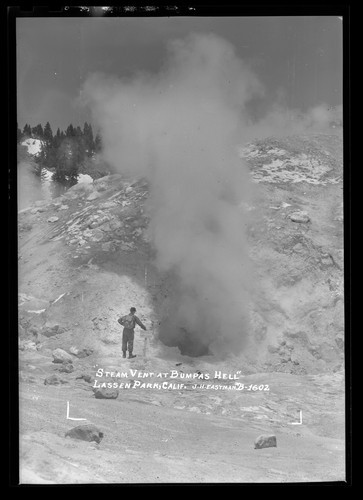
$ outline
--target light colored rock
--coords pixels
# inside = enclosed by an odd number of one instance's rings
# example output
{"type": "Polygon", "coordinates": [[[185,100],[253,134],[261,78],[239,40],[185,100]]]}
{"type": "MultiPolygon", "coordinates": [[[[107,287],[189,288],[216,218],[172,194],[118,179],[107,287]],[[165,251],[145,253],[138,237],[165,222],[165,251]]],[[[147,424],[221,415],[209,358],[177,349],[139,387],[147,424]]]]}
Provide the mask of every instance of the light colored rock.
{"type": "Polygon", "coordinates": [[[34,341],[26,340],[22,340],[20,341],[19,342],[19,350],[23,351],[30,350],[28,351],[35,350],[36,350],[36,344],[34,341]]]}
{"type": "Polygon", "coordinates": [[[303,245],[301,243],[297,243],[297,244],[293,246],[293,250],[298,253],[301,253],[304,249],[303,245]]]}
{"type": "Polygon", "coordinates": [[[79,349],[77,347],[73,346],[72,345],[69,349],[69,353],[74,354],[72,355],[77,355],[79,351],[79,349]]]}
{"type": "Polygon", "coordinates": [[[84,348],[80,349],[74,346],[72,346],[69,350],[70,353],[78,357],[79,358],[84,358],[91,355],[93,353],[93,349],[88,348],[84,348]]]}
{"type": "Polygon", "coordinates": [[[52,353],[53,359],[53,363],[63,363],[72,362],[74,358],[68,353],[62,349],[60,348],[56,348],[52,353]]]}
{"type": "Polygon", "coordinates": [[[69,209],[69,206],[67,205],[61,205],[59,208],[59,210],[65,210],[69,209]]]}
{"type": "Polygon", "coordinates": [[[306,223],[310,221],[310,218],[307,212],[305,211],[296,211],[296,212],[289,214],[289,218],[294,222],[301,223],[306,223]]]}
{"type": "Polygon", "coordinates": [[[254,443],[254,447],[255,449],[259,449],[271,447],[277,447],[277,443],[276,436],[274,435],[261,435],[256,438],[256,439],[254,443]]]}
{"type": "Polygon", "coordinates": [[[50,223],[56,222],[60,219],[59,218],[55,216],[53,216],[49,218],[48,217],[47,222],[52,222],[50,223]]]}

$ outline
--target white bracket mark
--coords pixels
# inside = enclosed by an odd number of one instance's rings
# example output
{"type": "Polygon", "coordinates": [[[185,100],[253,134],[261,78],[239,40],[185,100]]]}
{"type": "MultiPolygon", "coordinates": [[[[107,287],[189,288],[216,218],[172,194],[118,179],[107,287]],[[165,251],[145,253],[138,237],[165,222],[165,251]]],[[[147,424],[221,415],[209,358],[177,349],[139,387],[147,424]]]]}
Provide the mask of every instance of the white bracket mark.
{"type": "Polygon", "coordinates": [[[301,410],[299,411],[300,415],[300,420],[299,422],[295,422],[289,424],[291,425],[302,425],[302,412],[301,410]]]}
{"type": "Polygon", "coordinates": [[[69,417],[69,401],[67,401],[67,417],[65,418],[72,420],[81,421],[88,420],[85,418],[75,418],[69,417]]]}

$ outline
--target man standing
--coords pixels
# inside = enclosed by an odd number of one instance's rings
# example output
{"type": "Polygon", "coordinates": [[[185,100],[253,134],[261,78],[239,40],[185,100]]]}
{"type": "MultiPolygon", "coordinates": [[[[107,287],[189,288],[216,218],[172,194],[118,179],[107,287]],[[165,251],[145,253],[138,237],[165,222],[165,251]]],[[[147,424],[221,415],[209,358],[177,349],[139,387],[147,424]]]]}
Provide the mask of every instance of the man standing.
{"type": "Polygon", "coordinates": [[[130,308],[130,313],[127,315],[119,318],[118,321],[124,328],[122,338],[122,344],[123,358],[126,358],[126,352],[128,349],[129,353],[128,359],[136,357],[133,353],[134,331],[136,324],[140,326],[143,330],[147,329],[136,315],[135,316],[136,310],[135,306],[130,308]]]}

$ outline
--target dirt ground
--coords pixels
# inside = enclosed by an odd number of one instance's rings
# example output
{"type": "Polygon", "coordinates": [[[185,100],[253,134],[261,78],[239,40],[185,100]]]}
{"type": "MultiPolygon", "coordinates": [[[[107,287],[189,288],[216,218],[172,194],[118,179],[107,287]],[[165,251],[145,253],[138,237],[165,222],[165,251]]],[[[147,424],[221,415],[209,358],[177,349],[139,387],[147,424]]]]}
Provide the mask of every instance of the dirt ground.
{"type": "Polygon", "coordinates": [[[251,220],[247,232],[258,285],[251,298],[250,347],[244,352],[221,356],[182,357],[177,347],[165,347],[158,339],[158,319],[173,284],[170,278],[155,269],[148,239],[147,188],[142,181],[125,180],[116,175],[97,180],[92,186],[76,186],[59,198],[36,202],[19,212],[19,331],[20,475],[22,484],[137,483],[208,483],[341,481],[345,478],[343,229],[341,142],[334,135],[308,139],[268,140],[244,151],[257,186],[250,206],[251,220]],[[170,382],[171,388],[120,388],[117,399],[95,399],[93,385],[110,379],[96,377],[98,369],[128,373],[124,381],[139,380],[138,374],[155,373],[142,382],[170,382]],[[135,329],[135,360],[121,359],[121,330],[116,319],[133,305],[137,306],[137,314],[149,329],[144,335],[135,329]],[[82,423],[94,423],[105,435],[99,444],[64,437],[68,430],[82,423]],[[73,372],[60,372],[61,364],[53,362],[52,352],[59,347],[69,353],[72,347],[92,349],[92,354],[82,358],[72,355],[73,372]],[[260,434],[275,434],[278,447],[254,449],[254,441],[260,434]],[[308,213],[309,223],[295,223],[291,218],[296,211],[308,213]],[[58,385],[44,385],[45,378],[55,373],[65,382],[58,385]],[[215,371],[238,375],[239,379],[215,380],[215,371]],[[184,378],[197,372],[211,376],[208,380],[184,378]],[[90,382],[77,378],[84,373],[90,375],[90,382]],[[162,381],[156,373],[168,373],[162,381]],[[169,377],[173,369],[178,373],[176,378],[169,377]]]}
{"type": "MultiPolygon", "coordinates": [[[[34,377],[21,384],[20,394],[21,400],[21,482],[63,484],[75,483],[240,482],[275,482],[328,481],[344,480],[344,378],[342,373],[322,377],[267,373],[242,377],[243,384],[269,385],[269,392],[234,391],[207,389],[192,389],[188,385],[183,389],[121,389],[117,400],[94,399],[92,387],[97,379],[95,375],[91,383],[75,379],[77,373],[85,369],[94,374],[96,369],[90,369],[91,358],[73,373],[63,377],[68,382],[59,386],[43,385],[44,374],[57,371],[47,357],[35,352],[22,362],[24,378],[34,377]],[[64,437],[68,429],[83,423],[92,423],[102,430],[104,437],[100,444],[85,442],[64,437]],[[254,441],[260,434],[275,434],[277,439],[277,448],[254,449],[254,441]],[[86,418],[85,422],[67,419],[67,401],[69,405],[69,418],[86,418]]],[[[119,355],[103,359],[93,355],[91,360],[98,366],[126,372],[134,365],[143,372],[176,369],[170,361],[155,363],[147,357],[139,361],[121,359],[119,355]]],[[[214,373],[214,364],[200,362],[206,372],[214,373]]],[[[183,365],[185,372],[195,372],[195,366],[183,365]]]]}

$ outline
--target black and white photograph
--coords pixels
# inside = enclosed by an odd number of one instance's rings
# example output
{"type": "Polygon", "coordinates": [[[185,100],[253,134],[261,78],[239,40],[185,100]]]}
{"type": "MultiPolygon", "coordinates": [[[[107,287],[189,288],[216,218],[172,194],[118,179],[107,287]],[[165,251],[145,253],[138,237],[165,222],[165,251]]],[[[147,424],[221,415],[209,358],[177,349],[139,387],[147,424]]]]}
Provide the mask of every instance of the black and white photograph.
{"type": "Polygon", "coordinates": [[[57,12],[23,12],[15,18],[16,114],[16,154],[17,328],[11,333],[17,336],[19,448],[19,485],[139,485],[164,484],[343,483],[347,482],[346,344],[345,241],[344,128],[344,27],[346,13],[264,14],[205,13],[197,7],[126,6],[116,7],[59,7],[57,12]]]}

